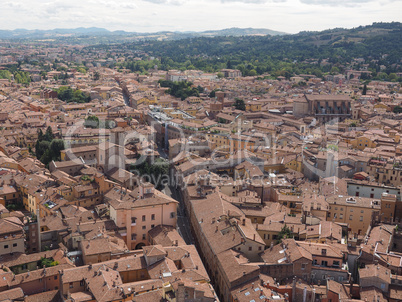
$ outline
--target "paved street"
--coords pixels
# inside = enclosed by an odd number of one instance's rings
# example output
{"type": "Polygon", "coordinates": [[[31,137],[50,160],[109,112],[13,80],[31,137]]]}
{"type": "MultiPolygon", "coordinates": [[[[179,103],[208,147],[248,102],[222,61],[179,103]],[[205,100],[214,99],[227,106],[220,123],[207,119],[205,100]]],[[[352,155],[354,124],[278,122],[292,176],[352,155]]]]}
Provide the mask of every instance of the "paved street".
{"type": "Polygon", "coordinates": [[[184,206],[182,199],[181,192],[177,189],[173,187],[166,186],[163,190],[162,192],[178,201],[179,201],[179,203],[177,215],[177,229],[179,233],[188,245],[189,244],[194,244],[194,240],[190,229],[190,223],[185,211],[184,206]]]}

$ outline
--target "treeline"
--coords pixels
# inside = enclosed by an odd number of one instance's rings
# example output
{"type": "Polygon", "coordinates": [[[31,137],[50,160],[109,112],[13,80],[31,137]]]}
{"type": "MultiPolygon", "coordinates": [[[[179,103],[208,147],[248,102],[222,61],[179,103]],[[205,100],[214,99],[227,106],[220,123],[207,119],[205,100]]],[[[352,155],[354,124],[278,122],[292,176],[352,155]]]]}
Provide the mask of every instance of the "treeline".
{"type": "Polygon", "coordinates": [[[29,73],[21,71],[16,71],[12,72],[6,69],[4,70],[0,70],[0,79],[6,79],[10,80],[14,79],[15,82],[19,84],[28,84],[32,81],[31,80],[29,73]]]}
{"type": "MultiPolygon", "coordinates": [[[[368,71],[372,71],[374,80],[378,77],[384,79],[384,74],[388,76],[393,73],[401,72],[400,59],[402,55],[402,23],[377,23],[370,26],[357,28],[352,30],[337,29],[320,32],[305,32],[294,35],[274,36],[212,37],[191,38],[175,41],[149,41],[142,43],[125,44],[124,46],[133,49],[143,51],[161,60],[126,62],[125,66],[131,70],[142,72],[155,65],[161,70],[177,69],[181,70],[198,69],[208,72],[216,72],[224,68],[235,68],[241,70],[244,75],[260,75],[267,73],[277,76],[281,75],[287,77],[294,74],[313,74],[321,78],[324,73],[344,72],[344,68],[356,58],[363,58],[368,66],[368,71]],[[385,70],[381,70],[381,65],[385,66],[385,70]]],[[[354,68],[358,69],[362,67],[360,62],[354,68]]]]}

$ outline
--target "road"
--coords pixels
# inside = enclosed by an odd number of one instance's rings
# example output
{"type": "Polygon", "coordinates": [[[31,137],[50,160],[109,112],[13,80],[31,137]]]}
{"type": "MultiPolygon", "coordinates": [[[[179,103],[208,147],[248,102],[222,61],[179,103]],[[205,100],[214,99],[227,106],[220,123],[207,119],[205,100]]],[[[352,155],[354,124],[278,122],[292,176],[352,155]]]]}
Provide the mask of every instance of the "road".
{"type": "Polygon", "coordinates": [[[184,204],[182,200],[181,192],[177,189],[173,187],[166,186],[162,191],[162,192],[171,197],[179,202],[179,204],[177,212],[177,230],[187,244],[194,244],[194,239],[191,233],[190,227],[190,223],[185,211],[184,206],[184,204]]]}

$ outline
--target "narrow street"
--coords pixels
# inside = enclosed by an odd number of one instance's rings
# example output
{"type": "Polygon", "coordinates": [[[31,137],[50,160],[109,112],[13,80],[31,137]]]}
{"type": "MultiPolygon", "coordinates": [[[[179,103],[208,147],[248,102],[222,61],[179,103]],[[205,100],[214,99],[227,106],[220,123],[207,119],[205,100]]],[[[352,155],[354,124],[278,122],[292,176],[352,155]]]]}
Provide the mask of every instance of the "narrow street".
{"type": "Polygon", "coordinates": [[[194,240],[190,229],[190,223],[185,211],[184,206],[182,199],[181,193],[177,188],[167,186],[161,191],[179,202],[179,204],[177,212],[177,230],[187,244],[194,244],[194,240]]]}

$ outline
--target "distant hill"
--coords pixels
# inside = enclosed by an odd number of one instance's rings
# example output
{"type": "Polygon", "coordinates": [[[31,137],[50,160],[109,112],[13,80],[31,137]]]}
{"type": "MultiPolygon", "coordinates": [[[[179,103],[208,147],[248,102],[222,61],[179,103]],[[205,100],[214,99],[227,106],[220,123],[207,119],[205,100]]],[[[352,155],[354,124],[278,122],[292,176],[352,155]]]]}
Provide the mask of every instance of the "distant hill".
{"type": "Polygon", "coordinates": [[[199,32],[173,32],[167,31],[152,33],[148,33],[128,32],[120,30],[116,31],[110,31],[103,28],[92,27],[88,28],[81,27],[73,29],[66,29],[60,28],[49,30],[29,30],[25,29],[5,30],[0,30],[0,39],[32,39],[57,38],[69,36],[72,37],[78,37],[84,35],[87,37],[126,37],[135,37],[155,39],[170,40],[184,39],[185,38],[196,37],[237,36],[266,35],[281,35],[286,34],[283,32],[275,31],[268,29],[244,28],[231,28],[220,30],[214,30],[199,32]]]}
{"type": "MultiPolygon", "coordinates": [[[[209,37],[203,36],[177,40],[160,40],[134,41],[126,46],[161,59],[160,69],[179,69],[183,68],[198,69],[209,71],[233,67],[241,70],[243,75],[257,75],[276,72],[279,67],[283,75],[308,73],[321,77],[323,73],[332,71],[334,73],[353,65],[359,69],[364,67],[356,63],[353,59],[364,59],[359,61],[365,62],[365,68],[375,74],[380,73],[381,69],[388,74],[401,72],[402,42],[402,23],[393,22],[391,23],[376,23],[351,29],[338,28],[319,32],[301,32],[297,34],[279,35],[274,36],[266,35],[250,35],[239,37],[230,35],[209,37]]],[[[137,66],[129,66],[132,71],[142,70],[137,66]]],[[[102,46],[107,48],[107,43],[102,46]]]]}

